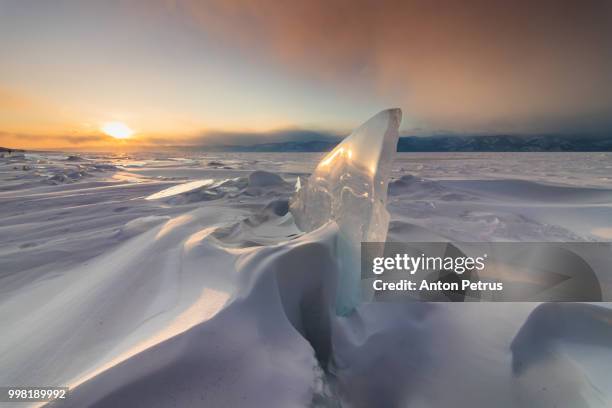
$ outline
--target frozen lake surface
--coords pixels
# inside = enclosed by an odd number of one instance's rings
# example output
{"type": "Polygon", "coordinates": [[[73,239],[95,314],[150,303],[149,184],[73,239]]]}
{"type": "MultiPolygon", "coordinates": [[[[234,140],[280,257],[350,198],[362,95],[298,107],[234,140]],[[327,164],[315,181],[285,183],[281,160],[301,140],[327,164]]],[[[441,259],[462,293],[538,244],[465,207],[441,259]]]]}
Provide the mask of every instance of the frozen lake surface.
{"type": "MultiPolygon", "coordinates": [[[[296,153],[144,153],[114,154],[50,152],[0,158],[0,326],[0,385],[69,385],[76,388],[71,406],[126,404],[138,406],[241,406],[248,400],[250,406],[334,406],[339,401],[348,406],[501,406],[558,407],[611,406],[612,394],[612,347],[563,340],[522,339],[521,347],[548,356],[519,375],[513,373],[510,344],[537,305],[532,303],[409,305],[364,304],[349,318],[323,317],[331,268],[325,247],[335,232],[328,227],[305,235],[295,225],[286,207],[298,177],[307,178],[324,154],[296,153]]],[[[390,239],[401,241],[612,241],[612,153],[398,153],[389,187],[390,239]]],[[[592,335],[602,337],[610,323],[592,335]]]]}

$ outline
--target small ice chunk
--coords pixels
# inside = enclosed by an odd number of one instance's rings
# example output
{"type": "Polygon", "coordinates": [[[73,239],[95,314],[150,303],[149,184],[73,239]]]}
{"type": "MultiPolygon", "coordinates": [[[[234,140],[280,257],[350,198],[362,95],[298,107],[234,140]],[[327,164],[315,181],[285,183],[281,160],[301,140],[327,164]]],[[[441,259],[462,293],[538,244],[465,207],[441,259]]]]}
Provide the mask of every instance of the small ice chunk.
{"type": "Polygon", "coordinates": [[[249,186],[254,187],[261,187],[280,186],[286,184],[284,180],[279,175],[265,171],[258,170],[251,173],[248,178],[249,186]]]}
{"type": "Polygon", "coordinates": [[[212,179],[205,179],[203,180],[198,180],[177,185],[163,190],[153,194],[146,197],[146,200],[158,200],[156,199],[166,198],[189,192],[200,188],[205,186],[209,186],[213,184],[214,180],[212,179]]]}
{"type": "Polygon", "coordinates": [[[339,241],[336,253],[340,268],[340,278],[336,302],[336,310],[338,314],[349,314],[360,300],[360,243],[364,241],[380,242],[385,241],[388,229],[389,215],[386,209],[387,191],[392,162],[396,154],[399,127],[402,115],[400,109],[388,109],[377,114],[362,125],[324,157],[306,183],[298,189],[292,198],[290,208],[297,225],[303,231],[313,231],[331,220],[335,221],[339,228],[339,241]]]}

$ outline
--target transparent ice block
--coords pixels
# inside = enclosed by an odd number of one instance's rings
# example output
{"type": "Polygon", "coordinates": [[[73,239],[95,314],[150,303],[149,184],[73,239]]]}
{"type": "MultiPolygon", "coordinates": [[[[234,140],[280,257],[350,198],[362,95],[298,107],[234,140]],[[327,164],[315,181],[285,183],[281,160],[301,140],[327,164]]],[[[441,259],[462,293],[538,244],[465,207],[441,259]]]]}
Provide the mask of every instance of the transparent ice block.
{"type": "Polygon", "coordinates": [[[306,183],[300,184],[290,203],[290,209],[297,225],[302,231],[310,232],[330,221],[335,221],[340,229],[336,256],[339,263],[340,272],[336,300],[336,312],[341,315],[349,314],[360,301],[360,242],[365,241],[378,242],[385,241],[388,229],[389,215],[386,209],[387,191],[392,162],[396,154],[399,127],[402,115],[401,110],[396,108],[382,111],[363,124],[322,159],[306,183]]]}

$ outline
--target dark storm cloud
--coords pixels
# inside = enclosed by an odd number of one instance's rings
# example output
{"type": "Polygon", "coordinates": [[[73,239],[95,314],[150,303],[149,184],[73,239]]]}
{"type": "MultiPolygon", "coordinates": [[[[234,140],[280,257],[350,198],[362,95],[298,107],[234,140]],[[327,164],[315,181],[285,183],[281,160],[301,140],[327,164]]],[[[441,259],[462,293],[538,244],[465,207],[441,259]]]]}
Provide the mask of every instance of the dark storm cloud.
{"type": "Polygon", "coordinates": [[[224,43],[268,56],[293,72],[331,82],[331,86],[349,86],[373,92],[403,106],[409,116],[432,127],[471,131],[505,130],[510,131],[545,131],[577,128],[594,130],[609,126],[612,113],[612,2],[592,0],[582,1],[457,1],[453,0],[441,1],[325,1],[279,2],[270,0],[208,1],[178,0],[167,2],[175,12],[185,13],[204,30],[224,43]]]}

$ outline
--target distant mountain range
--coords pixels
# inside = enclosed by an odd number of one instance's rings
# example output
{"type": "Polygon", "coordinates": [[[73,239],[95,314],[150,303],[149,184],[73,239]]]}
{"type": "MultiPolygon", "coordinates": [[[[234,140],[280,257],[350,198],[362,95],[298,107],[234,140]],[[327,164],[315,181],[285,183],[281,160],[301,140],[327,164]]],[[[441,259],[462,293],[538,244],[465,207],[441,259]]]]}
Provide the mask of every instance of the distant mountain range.
{"type": "Polygon", "coordinates": [[[532,152],[552,152],[557,151],[578,152],[601,151],[612,151],[612,137],[596,135],[548,135],[526,136],[498,135],[476,136],[454,136],[406,137],[399,138],[398,151],[405,152],[532,152]]]}
{"type": "MultiPolygon", "coordinates": [[[[576,135],[549,135],[527,136],[498,135],[474,136],[440,135],[439,136],[417,137],[401,137],[398,143],[398,152],[553,152],[558,151],[577,152],[612,151],[612,136],[576,135]]],[[[227,145],[205,146],[197,147],[203,151],[238,152],[323,152],[331,150],[338,142],[326,140],[327,141],[295,141],[246,145],[227,145]]]]}

